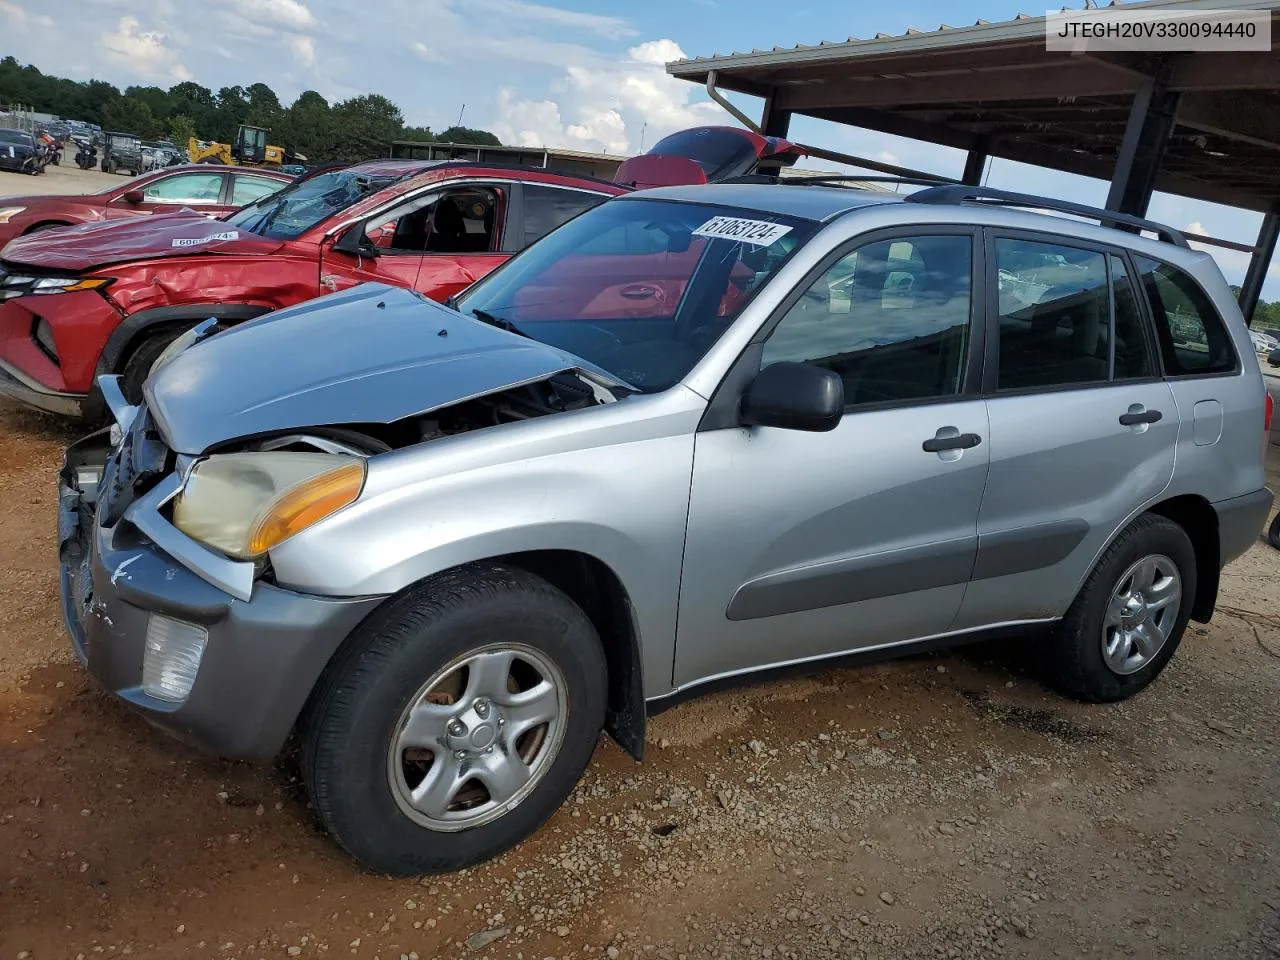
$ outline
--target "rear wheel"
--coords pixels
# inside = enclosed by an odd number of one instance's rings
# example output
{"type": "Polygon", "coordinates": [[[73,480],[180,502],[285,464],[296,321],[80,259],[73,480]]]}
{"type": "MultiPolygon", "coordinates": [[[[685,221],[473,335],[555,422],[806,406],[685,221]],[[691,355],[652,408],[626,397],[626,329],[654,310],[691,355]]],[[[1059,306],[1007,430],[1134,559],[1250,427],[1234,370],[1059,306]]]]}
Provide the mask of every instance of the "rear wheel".
{"type": "Polygon", "coordinates": [[[1269,526],[1267,537],[1271,546],[1280,549],[1280,513],[1278,513],[1269,526]]]}
{"type": "Polygon", "coordinates": [[[564,803],[589,760],[605,718],[606,667],[599,640],[587,616],[566,595],[542,579],[512,567],[485,564],[450,572],[391,602],[356,632],[317,686],[302,726],[302,765],[308,792],[324,826],[357,861],[377,872],[405,876],[456,870],[491,859],[529,836],[564,803]]]}
{"type": "Polygon", "coordinates": [[[1103,554],[1056,631],[1052,646],[1050,680],[1068,695],[1090,702],[1114,702],[1135,695],[1159,675],[1180,644],[1193,605],[1197,579],[1194,547],[1181,527],[1162,516],[1146,515],[1133,522],[1103,554]]]}

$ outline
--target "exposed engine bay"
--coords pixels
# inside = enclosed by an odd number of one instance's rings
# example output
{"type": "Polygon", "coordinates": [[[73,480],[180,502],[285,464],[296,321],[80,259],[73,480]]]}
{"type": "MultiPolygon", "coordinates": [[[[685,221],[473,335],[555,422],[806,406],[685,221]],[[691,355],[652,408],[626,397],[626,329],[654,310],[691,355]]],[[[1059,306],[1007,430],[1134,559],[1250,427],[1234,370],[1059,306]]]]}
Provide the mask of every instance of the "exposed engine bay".
{"type": "Polygon", "coordinates": [[[312,451],[369,457],[440,438],[494,426],[590,407],[617,399],[609,391],[570,370],[537,382],[461,402],[387,424],[359,423],[304,428],[257,438],[249,442],[235,441],[210,452],[253,451],[312,451]]]}

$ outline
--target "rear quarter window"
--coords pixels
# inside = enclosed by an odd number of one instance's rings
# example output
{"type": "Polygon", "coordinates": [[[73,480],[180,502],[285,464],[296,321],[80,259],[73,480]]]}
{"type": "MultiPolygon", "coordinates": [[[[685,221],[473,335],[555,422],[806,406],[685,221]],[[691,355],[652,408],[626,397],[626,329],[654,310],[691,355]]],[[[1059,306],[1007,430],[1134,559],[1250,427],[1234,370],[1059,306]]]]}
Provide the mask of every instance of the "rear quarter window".
{"type": "Polygon", "coordinates": [[[1173,266],[1137,256],[1135,260],[1153,318],[1165,371],[1168,376],[1199,376],[1234,372],[1237,368],[1237,357],[1225,323],[1202,288],[1188,274],[1173,266]]]}

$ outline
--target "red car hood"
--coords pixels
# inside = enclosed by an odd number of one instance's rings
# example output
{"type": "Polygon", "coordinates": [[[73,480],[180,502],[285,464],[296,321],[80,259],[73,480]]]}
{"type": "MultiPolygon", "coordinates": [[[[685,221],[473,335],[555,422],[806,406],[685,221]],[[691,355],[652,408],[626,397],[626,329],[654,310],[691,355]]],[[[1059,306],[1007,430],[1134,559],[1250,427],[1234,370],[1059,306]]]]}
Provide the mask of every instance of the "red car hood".
{"type": "Polygon", "coordinates": [[[0,259],[12,263],[58,270],[80,271],[99,266],[127,261],[209,254],[263,255],[273,253],[283,245],[280,241],[262,237],[185,209],[176,212],[65,227],[49,234],[38,233],[14,239],[0,251],[0,259]]]}

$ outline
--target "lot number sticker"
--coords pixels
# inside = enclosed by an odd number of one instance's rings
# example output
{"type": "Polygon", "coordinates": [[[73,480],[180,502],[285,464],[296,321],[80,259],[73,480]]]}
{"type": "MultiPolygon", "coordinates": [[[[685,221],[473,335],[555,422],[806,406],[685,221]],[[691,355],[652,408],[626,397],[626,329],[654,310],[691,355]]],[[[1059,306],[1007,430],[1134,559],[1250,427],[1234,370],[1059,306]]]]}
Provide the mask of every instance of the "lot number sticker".
{"type": "Polygon", "coordinates": [[[202,238],[180,239],[174,239],[172,242],[172,247],[177,248],[183,248],[196,246],[219,241],[231,241],[239,239],[239,232],[234,230],[213,234],[202,238]]]}
{"type": "Polygon", "coordinates": [[[693,235],[711,238],[735,240],[761,246],[769,246],[791,231],[792,227],[758,220],[718,216],[711,219],[693,231],[693,235]]]}

